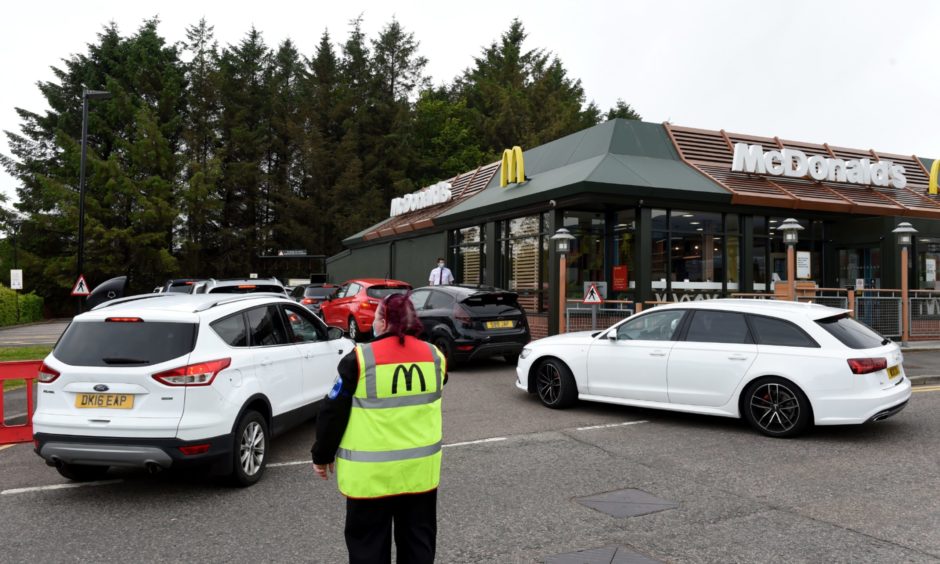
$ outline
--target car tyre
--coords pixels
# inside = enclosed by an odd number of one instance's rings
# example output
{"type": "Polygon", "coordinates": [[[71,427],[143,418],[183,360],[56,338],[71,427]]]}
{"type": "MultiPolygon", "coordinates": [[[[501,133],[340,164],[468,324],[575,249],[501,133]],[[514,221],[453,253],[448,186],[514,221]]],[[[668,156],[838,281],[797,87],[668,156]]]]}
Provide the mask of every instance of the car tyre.
{"type": "Polygon", "coordinates": [[[755,430],[767,436],[777,438],[786,438],[798,436],[810,426],[813,418],[810,404],[804,393],[792,382],[780,377],[768,377],[756,380],[746,388],[741,405],[744,417],[755,430]]]}
{"type": "Polygon", "coordinates": [[[357,323],[351,315],[348,320],[348,330],[349,338],[355,342],[361,341],[361,332],[358,327],[357,323]]]}
{"type": "Polygon", "coordinates": [[[544,406],[554,409],[561,409],[569,407],[577,401],[578,395],[577,387],[572,373],[565,363],[556,359],[547,359],[537,366],[534,375],[537,395],[544,406]]]}
{"type": "Polygon", "coordinates": [[[233,469],[229,480],[232,485],[239,487],[249,487],[260,480],[266,467],[266,447],[269,436],[267,422],[261,414],[255,411],[246,411],[237,425],[233,443],[233,469]]]}
{"type": "Polygon", "coordinates": [[[109,466],[85,465],[78,464],[60,463],[56,467],[61,476],[76,482],[84,482],[100,480],[106,477],[109,466]]]}
{"type": "Polygon", "coordinates": [[[440,336],[435,338],[432,342],[433,345],[438,348],[445,358],[447,362],[448,369],[456,365],[456,363],[453,358],[453,352],[454,346],[453,341],[448,337],[444,336],[440,336]]]}

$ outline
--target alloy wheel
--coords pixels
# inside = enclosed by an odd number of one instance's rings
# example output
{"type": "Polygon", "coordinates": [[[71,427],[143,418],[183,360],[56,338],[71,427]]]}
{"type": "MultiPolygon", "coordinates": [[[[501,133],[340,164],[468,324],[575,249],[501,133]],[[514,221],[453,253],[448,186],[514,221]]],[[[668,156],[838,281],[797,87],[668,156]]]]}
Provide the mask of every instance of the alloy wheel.
{"type": "Polygon", "coordinates": [[[354,319],[350,317],[348,327],[348,331],[350,339],[356,341],[358,337],[358,330],[357,325],[354,319]]]}
{"type": "Polygon", "coordinates": [[[777,383],[766,383],[756,388],[751,395],[749,402],[749,408],[755,424],[765,431],[774,434],[786,433],[792,430],[798,423],[800,419],[800,402],[795,392],[784,385],[777,383]]]}
{"type": "Polygon", "coordinates": [[[539,368],[536,381],[538,394],[544,403],[549,404],[553,404],[557,402],[560,394],[561,382],[561,376],[559,371],[552,363],[544,363],[539,368]]]}
{"type": "Polygon", "coordinates": [[[264,432],[260,424],[255,421],[251,421],[246,427],[242,435],[240,446],[240,461],[242,469],[247,476],[254,476],[261,468],[265,450],[265,441],[264,432]]]}

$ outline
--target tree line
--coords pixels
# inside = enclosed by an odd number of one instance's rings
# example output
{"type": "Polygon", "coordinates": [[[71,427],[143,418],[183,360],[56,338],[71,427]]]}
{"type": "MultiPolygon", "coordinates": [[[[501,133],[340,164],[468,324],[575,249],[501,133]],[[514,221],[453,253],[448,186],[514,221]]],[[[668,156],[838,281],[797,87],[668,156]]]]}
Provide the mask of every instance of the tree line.
{"type": "MultiPolygon", "coordinates": [[[[580,80],[570,77],[560,59],[544,48],[527,48],[525,27],[517,19],[448,84],[431,85],[416,37],[393,19],[374,38],[366,37],[359,17],[339,44],[324,30],[313,52],[306,54],[289,38],[272,49],[259,30],[251,28],[237,44],[220,47],[205,19],[187,29],[185,42],[170,43],[158,33],[158,20],[145,20],[133,35],[123,36],[115,24],[106,25],[86,52],[71,55],[53,70],[54,79],[37,84],[50,109],[41,112],[18,108],[20,131],[6,133],[12,154],[0,156],[0,163],[17,181],[19,262],[29,285],[53,305],[65,303],[76,275],[82,88],[107,90],[111,99],[90,101],[85,212],[85,276],[93,285],[113,276],[128,275],[134,291],[146,291],[171,276],[243,276],[264,269],[259,257],[284,249],[305,249],[312,254],[332,254],[341,250],[341,240],[387,217],[390,199],[496,160],[503,149],[515,144],[530,148],[614,117],[640,118],[623,100],[605,113],[586,99],[580,80]]],[[[0,219],[10,225],[11,213],[0,219]]]]}

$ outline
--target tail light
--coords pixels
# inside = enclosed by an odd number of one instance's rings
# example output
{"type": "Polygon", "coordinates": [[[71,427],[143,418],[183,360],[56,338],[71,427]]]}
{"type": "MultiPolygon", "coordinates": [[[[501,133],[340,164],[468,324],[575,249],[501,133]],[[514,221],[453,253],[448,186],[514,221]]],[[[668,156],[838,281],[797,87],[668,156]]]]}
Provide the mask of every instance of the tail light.
{"type": "Polygon", "coordinates": [[[210,448],[210,444],[200,444],[194,445],[182,446],[178,447],[182,454],[189,456],[192,455],[196,455],[206,453],[210,448]]]}
{"type": "Polygon", "coordinates": [[[314,304],[319,302],[319,300],[310,298],[305,298],[300,302],[304,305],[307,305],[314,304]]]}
{"type": "Polygon", "coordinates": [[[143,322],[142,318],[136,317],[109,317],[105,319],[105,322],[125,322],[123,323],[132,322],[143,322]]]}
{"type": "Polygon", "coordinates": [[[863,374],[880,371],[887,368],[887,360],[884,358],[860,358],[856,359],[848,359],[848,363],[851,369],[854,374],[863,374]]]}
{"type": "Polygon", "coordinates": [[[39,369],[37,378],[40,383],[51,383],[57,379],[60,375],[59,372],[51,368],[43,362],[39,369]]]}
{"type": "Polygon", "coordinates": [[[231,364],[231,358],[221,359],[193,364],[181,367],[155,374],[151,377],[162,383],[171,386],[207,386],[211,384],[217,374],[231,364]]]}
{"type": "Polygon", "coordinates": [[[472,326],[472,319],[469,314],[464,308],[458,304],[454,306],[454,317],[455,321],[459,323],[468,328],[472,326]]]}
{"type": "Polygon", "coordinates": [[[376,308],[379,304],[380,302],[373,300],[366,300],[361,303],[360,306],[361,309],[367,309],[376,308]]]}

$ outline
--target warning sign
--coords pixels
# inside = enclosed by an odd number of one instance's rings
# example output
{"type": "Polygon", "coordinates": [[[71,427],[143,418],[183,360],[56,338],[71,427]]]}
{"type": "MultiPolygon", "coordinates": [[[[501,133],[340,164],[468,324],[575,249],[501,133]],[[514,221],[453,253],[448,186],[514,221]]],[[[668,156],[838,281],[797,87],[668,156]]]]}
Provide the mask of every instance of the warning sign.
{"type": "Polygon", "coordinates": [[[87,296],[91,293],[89,288],[82,274],[79,276],[71,292],[71,296],[87,296]]]}
{"type": "Polygon", "coordinates": [[[583,304],[599,304],[603,303],[603,299],[600,294],[596,286],[597,285],[592,284],[584,295],[583,304]]]}

